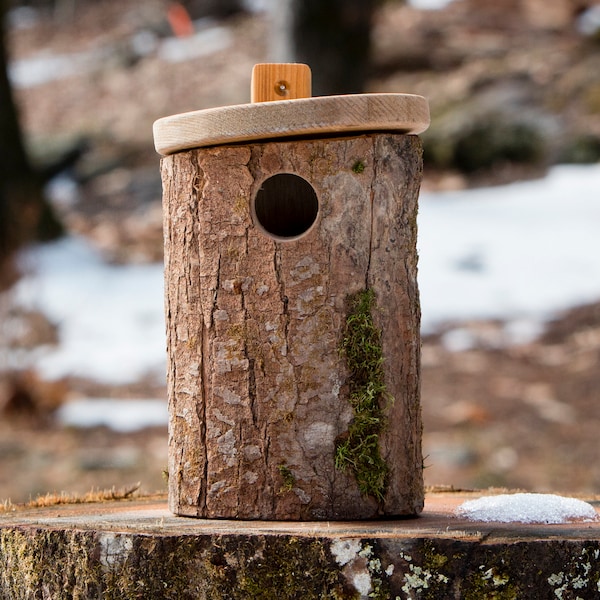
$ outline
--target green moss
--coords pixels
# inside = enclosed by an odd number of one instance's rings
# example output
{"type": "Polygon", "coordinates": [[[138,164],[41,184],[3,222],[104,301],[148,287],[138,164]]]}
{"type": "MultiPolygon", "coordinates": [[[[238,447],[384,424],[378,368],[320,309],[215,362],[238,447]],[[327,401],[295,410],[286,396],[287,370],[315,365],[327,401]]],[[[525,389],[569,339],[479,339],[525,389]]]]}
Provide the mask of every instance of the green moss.
{"type": "Polygon", "coordinates": [[[206,547],[205,542],[190,537],[172,538],[146,538],[142,536],[128,537],[130,550],[119,557],[103,564],[103,583],[102,598],[108,600],[133,600],[139,598],[162,598],[166,600],[190,600],[197,597],[200,589],[206,592],[203,597],[211,599],[219,597],[215,590],[228,585],[224,580],[221,561],[213,560],[214,549],[206,547]]]}
{"type": "Polygon", "coordinates": [[[356,174],[359,174],[364,172],[366,166],[365,163],[360,160],[357,160],[352,167],[352,171],[356,174]]]}
{"type": "Polygon", "coordinates": [[[296,480],[294,475],[288,466],[284,464],[278,466],[279,473],[282,479],[282,485],[280,489],[280,493],[288,492],[292,490],[295,484],[296,480]]]}
{"type": "Polygon", "coordinates": [[[253,535],[247,536],[131,535],[109,532],[102,533],[73,531],[1,529],[0,534],[0,598],[31,600],[46,597],[56,600],[85,600],[89,598],[102,598],[106,600],[133,600],[143,598],[160,598],[166,600],[191,600],[197,598],[212,600],[236,599],[253,600],[267,599],[346,600],[357,597],[346,584],[338,566],[329,553],[323,540],[306,537],[253,535]]]}
{"type": "Polygon", "coordinates": [[[449,559],[446,555],[436,552],[435,548],[431,541],[427,540],[424,543],[423,551],[424,559],[424,564],[427,569],[434,570],[439,570],[447,564],[449,559]]]}
{"type": "Polygon", "coordinates": [[[262,548],[260,554],[256,554],[251,558],[246,559],[237,575],[236,589],[237,597],[254,600],[289,599],[303,598],[310,599],[346,599],[352,597],[341,582],[339,571],[335,565],[331,564],[322,542],[305,538],[287,537],[262,548]]]}
{"type": "Polygon", "coordinates": [[[348,303],[349,309],[341,346],[341,352],[345,357],[349,373],[349,400],[353,409],[353,419],[346,434],[340,437],[336,445],[335,464],[338,469],[351,471],[355,477],[361,493],[375,497],[378,501],[383,501],[387,485],[388,475],[388,468],[380,453],[379,446],[379,436],[386,424],[383,406],[390,398],[385,387],[383,364],[384,360],[381,342],[381,333],[374,323],[372,313],[375,302],[374,290],[367,289],[350,296],[348,303]]]}
{"type": "Polygon", "coordinates": [[[504,574],[499,573],[496,569],[491,568],[486,570],[480,567],[480,572],[471,574],[468,579],[468,585],[464,595],[465,600],[479,600],[483,599],[490,600],[516,600],[521,597],[517,589],[510,582],[510,577],[504,574]]]}
{"type": "Polygon", "coordinates": [[[0,553],[3,563],[0,581],[0,590],[3,598],[41,598],[40,591],[45,588],[53,591],[52,598],[57,600],[100,597],[102,572],[100,564],[94,560],[96,545],[93,534],[84,532],[24,531],[5,529],[0,532],[0,553]]]}

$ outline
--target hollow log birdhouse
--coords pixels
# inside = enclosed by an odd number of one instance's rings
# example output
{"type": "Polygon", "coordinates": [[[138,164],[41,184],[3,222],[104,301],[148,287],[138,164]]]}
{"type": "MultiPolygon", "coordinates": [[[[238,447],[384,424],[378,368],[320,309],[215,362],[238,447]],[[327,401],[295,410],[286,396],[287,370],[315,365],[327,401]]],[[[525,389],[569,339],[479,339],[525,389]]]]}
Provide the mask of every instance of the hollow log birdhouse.
{"type": "Polygon", "coordinates": [[[155,145],[162,158],[169,408],[169,505],[175,514],[208,518],[288,520],[359,519],[418,514],[423,508],[420,403],[420,313],[417,280],[417,202],[422,172],[420,133],[430,124],[426,99],[408,94],[364,94],[310,98],[310,69],[304,64],[262,64],[253,68],[252,103],[198,111],[162,118],[154,124],[155,145]]]}

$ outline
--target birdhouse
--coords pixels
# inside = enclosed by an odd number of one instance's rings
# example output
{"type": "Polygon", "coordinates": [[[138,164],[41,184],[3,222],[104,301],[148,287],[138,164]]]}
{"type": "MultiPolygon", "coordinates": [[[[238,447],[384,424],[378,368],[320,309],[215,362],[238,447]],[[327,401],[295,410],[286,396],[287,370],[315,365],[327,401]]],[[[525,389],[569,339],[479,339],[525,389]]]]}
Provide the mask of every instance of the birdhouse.
{"type": "Polygon", "coordinates": [[[283,520],[364,519],[418,514],[423,507],[420,403],[420,313],[417,280],[417,202],[422,172],[422,145],[417,135],[430,124],[426,99],[409,94],[364,94],[310,98],[310,68],[295,64],[260,64],[253,71],[251,103],[197,111],[163,118],[154,123],[155,146],[162,157],[169,410],[169,505],[175,514],[208,518],[283,520]]]}

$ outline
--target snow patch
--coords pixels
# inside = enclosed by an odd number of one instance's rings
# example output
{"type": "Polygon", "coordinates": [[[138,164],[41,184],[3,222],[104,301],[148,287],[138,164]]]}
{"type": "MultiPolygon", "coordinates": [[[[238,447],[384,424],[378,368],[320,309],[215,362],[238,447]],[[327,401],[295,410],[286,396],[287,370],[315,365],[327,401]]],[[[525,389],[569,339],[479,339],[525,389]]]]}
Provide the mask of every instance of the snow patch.
{"type": "MultiPolygon", "coordinates": [[[[506,338],[529,340],[536,332],[536,323],[544,322],[558,312],[574,306],[596,301],[600,298],[600,236],[596,233],[600,215],[598,188],[600,184],[600,164],[590,166],[564,165],[553,168],[544,179],[490,188],[421,194],[418,219],[419,283],[422,312],[422,329],[425,334],[435,332],[438,326],[454,321],[485,319],[511,320],[516,325],[505,332],[506,338]]],[[[461,333],[448,342],[460,348],[469,346],[473,341],[461,333]]]]}
{"type": "Polygon", "coordinates": [[[165,427],[168,421],[168,410],[166,400],[152,399],[121,400],[106,398],[97,398],[72,401],[61,405],[57,411],[56,416],[61,423],[66,426],[86,428],[105,426],[119,432],[130,432],[150,427],[165,427]]]}
{"type": "Polygon", "coordinates": [[[452,2],[452,0],[409,0],[408,3],[411,7],[421,10],[439,10],[444,8],[452,2]]]}
{"type": "Polygon", "coordinates": [[[166,62],[175,63],[187,61],[212,54],[225,49],[231,45],[232,41],[232,35],[227,28],[219,26],[214,26],[199,30],[192,36],[179,38],[175,37],[169,38],[163,41],[158,50],[158,57],[166,62]]]}
{"type": "Polygon", "coordinates": [[[59,327],[59,343],[57,348],[47,348],[32,357],[36,368],[43,378],[52,380],[71,375],[117,384],[133,382],[149,375],[158,382],[164,380],[166,362],[163,299],[163,264],[143,264],[113,265],[105,263],[99,253],[81,238],[71,237],[53,243],[34,247],[22,256],[22,268],[28,275],[18,282],[15,291],[17,303],[27,309],[40,311],[59,327]]]}
{"type": "Polygon", "coordinates": [[[563,497],[551,494],[518,493],[493,496],[488,496],[473,500],[466,501],[456,509],[456,515],[470,520],[486,522],[511,522],[556,524],[565,523],[576,520],[587,522],[597,520],[598,517],[594,508],[588,503],[578,499],[563,497]]]}

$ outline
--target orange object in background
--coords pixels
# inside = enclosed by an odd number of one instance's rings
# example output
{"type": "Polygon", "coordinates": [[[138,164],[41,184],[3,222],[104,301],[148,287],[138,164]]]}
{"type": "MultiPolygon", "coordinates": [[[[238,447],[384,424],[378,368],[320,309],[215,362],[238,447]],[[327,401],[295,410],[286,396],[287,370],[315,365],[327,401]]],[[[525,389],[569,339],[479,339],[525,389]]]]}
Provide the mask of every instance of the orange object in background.
{"type": "Polygon", "coordinates": [[[187,9],[180,3],[176,2],[169,5],[167,12],[167,18],[175,36],[180,37],[186,37],[192,35],[194,32],[194,27],[187,9]]]}

